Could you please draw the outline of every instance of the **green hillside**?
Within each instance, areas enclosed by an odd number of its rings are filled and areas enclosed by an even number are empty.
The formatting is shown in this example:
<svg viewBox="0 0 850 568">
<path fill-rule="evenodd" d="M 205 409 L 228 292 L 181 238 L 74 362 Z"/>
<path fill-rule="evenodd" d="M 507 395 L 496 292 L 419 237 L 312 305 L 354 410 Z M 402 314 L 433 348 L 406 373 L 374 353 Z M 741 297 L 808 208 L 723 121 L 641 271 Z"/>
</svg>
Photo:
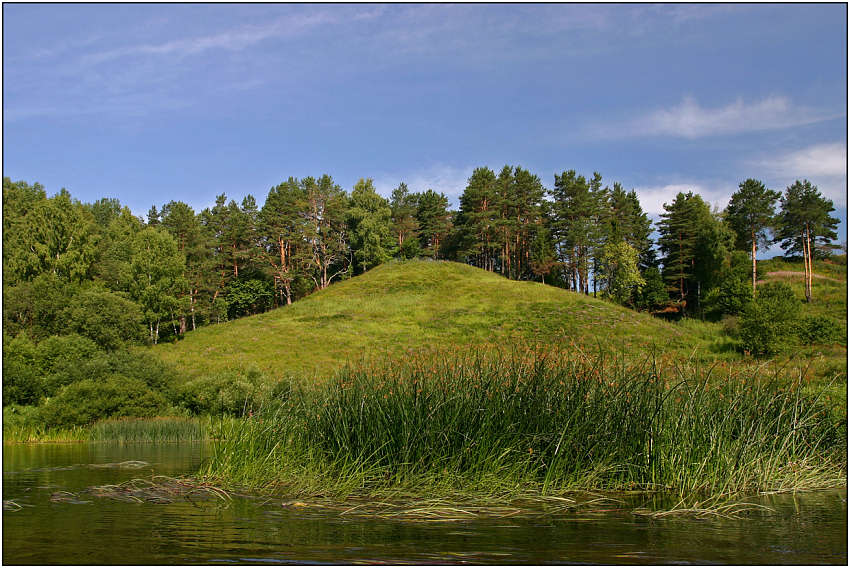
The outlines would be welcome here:
<svg viewBox="0 0 850 568">
<path fill-rule="evenodd" d="M 721 341 L 709 326 L 679 326 L 594 298 L 539 283 L 512 281 L 484 270 L 452 262 L 412 261 L 383 264 L 360 276 L 333 285 L 287 307 L 190 332 L 177 344 L 161 345 L 153 350 L 164 360 L 178 365 L 187 378 L 229 367 L 253 366 L 277 379 L 287 376 L 323 376 L 348 362 L 387 354 L 400 355 L 409 349 L 438 348 L 486 344 L 504 346 L 515 343 L 577 345 L 586 349 L 611 348 L 634 352 L 651 344 L 668 349 L 712 351 L 710 343 Z"/>
</svg>

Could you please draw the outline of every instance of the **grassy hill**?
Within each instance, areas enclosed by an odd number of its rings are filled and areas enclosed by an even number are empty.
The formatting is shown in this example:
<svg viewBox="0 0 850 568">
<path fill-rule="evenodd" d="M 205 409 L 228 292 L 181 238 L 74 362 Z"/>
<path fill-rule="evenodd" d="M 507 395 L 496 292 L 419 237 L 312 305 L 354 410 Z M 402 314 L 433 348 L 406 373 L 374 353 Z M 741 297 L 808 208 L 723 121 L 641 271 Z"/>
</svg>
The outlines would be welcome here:
<svg viewBox="0 0 850 568">
<path fill-rule="evenodd" d="M 153 349 L 164 360 L 178 365 L 188 378 L 230 367 L 253 366 L 274 378 L 323 376 L 349 362 L 386 354 L 402 355 L 409 349 L 427 348 L 450 349 L 458 346 L 528 344 L 576 345 L 596 351 L 599 347 L 634 352 L 653 344 L 667 350 L 707 353 L 724 350 L 722 336 L 711 326 L 673 324 L 597 299 L 539 283 L 511 281 L 478 268 L 451 262 L 411 261 L 384 264 L 360 276 L 333 285 L 287 307 L 224 324 L 208 326 L 187 334 L 183 341 Z"/>
<path fill-rule="evenodd" d="M 846 326 L 847 318 L 847 273 L 846 256 L 836 257 L 835 261 L 815 260 L 812 287 L 812 302 L 803 305 L 803 314 L 810 316 L 827 316 Z M 804 269 L 802 261 L 796 262 L 786 261 L 780 257 L 759 262 L 760 271 L 764 273 L 763 282 L 776 281 L 783 281 L 788 283 L 801 300 L 805 298 Z"/>
</svg>

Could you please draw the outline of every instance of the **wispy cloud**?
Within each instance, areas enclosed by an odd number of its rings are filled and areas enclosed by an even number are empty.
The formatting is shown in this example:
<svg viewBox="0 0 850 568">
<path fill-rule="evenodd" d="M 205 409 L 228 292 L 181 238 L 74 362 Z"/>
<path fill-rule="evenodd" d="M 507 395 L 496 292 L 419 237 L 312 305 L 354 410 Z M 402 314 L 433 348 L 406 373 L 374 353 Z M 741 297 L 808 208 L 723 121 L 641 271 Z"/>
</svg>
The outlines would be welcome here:
<svg viewBox="0 0 850 568">
<path fill-rule="evenodd" d="M 782 190 L 796 179 L 807 179 L 817 185 L 822 194 L 832 200 L 836 206 L 847 207 L 847 148 L 844 142 L 817 144 L 800 149 L 787 151 L 777 155 L 765 156 L 749 161 L 748 165 L 765 172 L 765 177 L 776 185 L 776 190 Z"/>
<path fill-rule="evenodd" d="M 770 96 L 759 101 L 747 102 L 740 98 L 724 106 L 714 107 L 703 107 L 694 97 L 685 97 L 679 104 L 669 108 L 655 110 L 634 120 L 617 123 L 606 122 L 593 129 L 598 135 L 605 138 L 644 136 L 662 136 L 691 139 L 720 135 L 775 130 L 821 122 L 840 116 L 794 105 L 786 96 Z"/>
<path fill-rule="evenodd" d="M 737 188 L 733 185 L 728 186 L 721 184 L 711 184 L 703 182 L 695 183 L 674 183 L 663 185 L 640 186 L 634 187 L 643 209 L 651 217 L 656 218 L 665 211 L 663 205 L 672 203 L 679 192 L 685 193 L 692 192 L 701 196 L 711 207 L 721 209 L 726 207 L 733 191 Z"/>
<path fill-rule="evenodd" d="M 435 164 L 428 167 L 410 172 L 395 174 L 382 174 L 374 180 L 376 189 L 380 194 L 389 197 L 393 189 L 397 187 L 400 182 L 405 182 L 411 192 L 421 192 L 431 189 L 439 193 L 444 193 L 449 199 L 451 207 L 458 207 L 459 198 L 466 187 L 468 179 L 474 170 L 474 166 L 458 167 L 441 164 Z"/>
<path fill-rule="evenodd" d="M 170 55 L 184 56 L 200 54 L 213 49 L 234 50 L 245 49 L 270 38 L 279 37 L 290 37 L 307 31 L 332 20 L 332 16 L 325 12 L 319 12 L 278 19 L 270 23 L 261 25 L 247 25 L 217 33 L 155 43 L 124 46 L 114 49 L 87 54 L 80 59 L 83 64 L 96 64 L 124 57 L 139 55 L 163 56 Z"/>
<path fill-rule="evenodd" d="M 757 160 L 755 164 L 768 169 L 773 175 L 782 175 L 795 178 L 824 176 L 829 177 L 846 176 L 847 170 L 846 160 L 847 156 L 846 144 L 842 142 L 819 144 L 801 149 L 787 152 L 774 157 Z"/>
</svg>

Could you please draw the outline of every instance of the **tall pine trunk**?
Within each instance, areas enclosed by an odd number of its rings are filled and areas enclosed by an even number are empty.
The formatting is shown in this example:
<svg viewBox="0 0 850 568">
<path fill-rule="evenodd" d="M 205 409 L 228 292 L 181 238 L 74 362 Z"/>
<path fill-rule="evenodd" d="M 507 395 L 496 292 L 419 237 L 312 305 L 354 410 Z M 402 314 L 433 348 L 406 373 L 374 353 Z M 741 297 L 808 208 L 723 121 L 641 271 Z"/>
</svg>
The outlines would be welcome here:
<svg viewBox="0 0 850 568">
<path fill-rule="evenodd" d="M 811 290 L 812 284 L 813 264 L 813 260 L 811 248 L 811 244 L 809 226 L 809 222 L 806 223 L 805 240 L 805 247 L 808 252 L 808 272 L 806 276 L 806 285 L 805 290 L 807 303 L 810 303 L 812 294 Z"/>
<path fill-rule="evenodd" d="M 755 232 L 751 230 L 752 242 L 752 276 L 753 296 L 755 297 L 756 290 L 757 274 L 756 254 L 757 250 L 757 246 Z"/>
</svg>

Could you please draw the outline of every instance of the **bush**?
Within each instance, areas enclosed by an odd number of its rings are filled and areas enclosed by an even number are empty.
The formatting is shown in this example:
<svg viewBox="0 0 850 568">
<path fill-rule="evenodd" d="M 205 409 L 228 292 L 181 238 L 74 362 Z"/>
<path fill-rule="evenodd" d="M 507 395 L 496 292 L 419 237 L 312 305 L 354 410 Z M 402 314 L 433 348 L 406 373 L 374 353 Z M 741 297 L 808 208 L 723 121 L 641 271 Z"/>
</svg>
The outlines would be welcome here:
<svg viewBox="0 0 850 568">
<path fill-rule="evenodd" d="M 95 358 L 102 353 L 97 344 L 90 339 L 74 334 L 61 336 L 52 336 L 40 342 L 36 348 L 35 368 L 43 379 L 44 385 L 44 395 L 53 396 L 61 387 L 86 378 L 92 378 L 90 373 L 87 369 L 88 362 Z"/>
<path fill-rule="evenodd" d="M 141 341 L 145 336 L 142 312 L 137 304 L 114 293 L 103 290 L 91 289 L 80 293 L 74 297 L 70 305 L 64 310 L 63 315 L 69 329 L 91 339 L 105 350 L 116 350 L 128 343 Z"/>
<path fill-rule="evenodd" d="M 108 374 L 119 374 L 128 378 L 140 380 L 154 390 L 163 391 L 169 389 L 176 379 L 177 374 L 174 368 L 152 355 L 144 352 L 138 353 L 123 350 L 106 354 L 104 363 Z"/>
<path fill-rule="evenodd" d="M 247 278 L 245 279 L 234 279 L 228 286 L 226 295 L 228 308 L 228 317 L 232 319 L 245 315 L 250 315 L 266 311 L 271 307 L 274 294 L 272 282 L 255 278 Z"/>
<path fill-rule="evenodd" d="M 797 335 L 802 343 L 807 344 L 813 344 L 817 343 L 821 344 L 838 343 L 845 339 L 844 332 L 840 324 L 826 316 L 821 315 L 817 316 L 809 316 L 802 319 L 798 322 L 797 331 Z"/>
<path fill-rule="evenodd" d="M 800 302 L 795 296 L 790 286 L 783 282 L 774 282 L 764 284 L 758 288 L 755 301 L 745 307 L 739 320 L 739 331 L 743 349 L 755 355 L 771 355 L 782 352 L 791 346 L 796 338 L 797 323 L 800 311 Z"/>
<path fill-rule="evenodd" d="M 269 400 L 270 387 L 260 372 L 254 370 L 248 371 L 227 370 L 215 375 L 204 377 L 188 382 L 177 389 L 176 402 L 194 414 L 227 415 L 240 416 L 259 409 Z"/>
<path fill-rule="evenodd" d="M 37 359 L 36 347 L 26 334 L 22 333 L 12 339 L 4 338 L 2 369 L 3 375 L 3 403 L 4 407 L 11 404 L 24 405 L 37 404 L 44 393 L 44 383 L 36 363 Z"/>
<path fill-rule="evenodd" d="M 739 317 L 730 315 L 724 315 L 721 320 L 722 329 L 725 334 L 734 339 L 739 339 Z"/>
<path fill-rule="evenodd" d="M 3 407 L 3 428 L 18 428 L 36 426 L 39 424 L 38 408 L 35 406 L 27 406 L 13 404 Z"/>
<path fill-rule="evenodd" d="M 166 409 L 167 403 L 163 395 L 150 389 L 145 383 L 137 379 L 131 379 L 115 374 L 102 381 L 87 379 L 63 387 L 55 397 L 46 400 L 39 410 L 39 416 L 45 427 L 63 427 L 88 425 L 100 419 L 114 417 L 151 417 Z"/>
<path fill-rule="evenodd" d="M 716 321 L 726 315 L 739 315 L 753 299 L 751 283 L 741 279 L 736 275 L 730 274 L 707 293 L 703 302 L 706 314 L 709 318 Z"/>
</svg>

